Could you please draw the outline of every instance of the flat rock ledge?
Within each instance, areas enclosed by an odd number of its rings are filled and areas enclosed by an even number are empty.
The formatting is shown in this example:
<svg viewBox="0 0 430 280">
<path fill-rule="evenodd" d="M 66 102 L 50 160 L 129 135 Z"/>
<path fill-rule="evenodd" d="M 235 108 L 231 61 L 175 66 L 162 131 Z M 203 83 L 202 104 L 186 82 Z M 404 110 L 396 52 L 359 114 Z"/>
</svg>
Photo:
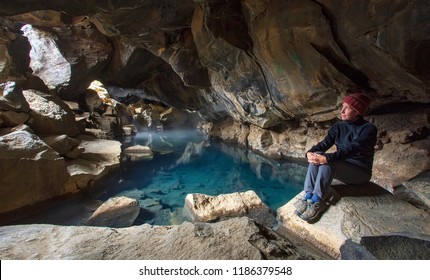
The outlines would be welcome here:
<svg viewBox="0 0 430 280">
<path fill-rule="evenodd" d="M 346 241 L 364 244 L 361 239 L 377 236 L 403 234 L 408 231 L 414 235 L 430 236 L 430 216 L 427 211 L 415 207 L 411 204 L 400 199 L 376 184 L 370 183 L 359 187 L 353 187 L 345 185 L 332 185 L 336 193 L 336 198 L 332 204 L 317 223 L 309 224 L 294 214 L 294 204 L 304 193 L 299 194 L 285 205 L 278 209 L 278 222 L 281 227 L 301 239 L 306 241 L 334 258 L 341 258 L 340 248 L 344 245 Z M 401 259 L 402 252 L 398 252 L 397 258 Z"/>
<path fill-rule="evenodd" d="M 0 227 L 0 259 L 57 259 L 102 260 L 161 259 L 184 260 L 189 259 L 207 260 L 212 259 L 237 259 L 241 260 L 254 259 L 315 259 L 316 257 L 304 252 L 290 241 L 273 231 L 262 226 L 248 218 L 242 217 L 215 223 L 192 223 L 186 222 L 177 226 L 152 226 L 147 224 L 126 228 L 115 229 L 103 227 L 42 225 L 21 225 Z"/>
</svg>

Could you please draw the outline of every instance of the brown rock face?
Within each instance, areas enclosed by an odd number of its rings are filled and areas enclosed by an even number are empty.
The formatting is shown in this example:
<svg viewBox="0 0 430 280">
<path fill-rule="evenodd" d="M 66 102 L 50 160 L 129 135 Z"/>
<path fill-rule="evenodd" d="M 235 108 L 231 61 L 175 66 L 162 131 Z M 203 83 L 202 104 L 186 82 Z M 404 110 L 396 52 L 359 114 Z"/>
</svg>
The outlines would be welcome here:
<svg viewBox="0 0 430 280">
<path fill-rule="evenodd" d="M 91 77 L 105 67 L 111 53 L 111 47 L 106 38 L 96 29 L 91 27 L 88 21 L 88 25 L 78 25 L 67 28 L 62 28 L 58 27 L 50 31 L 43 30 L 30 25 L 26 25 L 22 28 L 24 35 L 28 38 L 31 45 L 30 58 L 30 66 L 35 76 L 39 77 L 50 90 L 55 92 L 65 99 L 70 99 L 79 95 L 81 91 L 87 87 L 92 80 Z"/>
<path fill-rule="evenodd" d="M 312 121 L 332 120 L 339 103 L 347 90 L 365 89 L 375 98 L 372 108 L 388 103 L 409 101 L 429 103 L 429 19 L 425 16 L 430 10 L 430 5 L 424 1 L 363 1 L 340 4 L 336 1 L 280 1 L 229 1 L 217 0 L 176 2 L 172 0 L 154 1 L 117 1 L 108 5 L 102 2 L 73 4 L 66 1 L 28 1 L 24 4 L 12 2 L 1 3 L 0 15 L 8 17 L 1 46 L 10 53 L 3 65 L 13 65 L 14 57 L 9 34 L 21 36 L 14 25 L 26 23 L 43 27 L 46 32 L 55 33 L 59 49 L 71 66 L 71 75 L 63 97 L 76 97 L 88 80 L 101 76 L 106 84 L 127 88 L 139 88 L 137 96 L 141 98 L 155 96 L 157 100 L 182 108 L 197 110 L 207 118 L 215 119 L 228 115 L 241 122 L 247 122 L 266 128 L 277 125 L 287 119 L 307 118 Z M 3 67 L 6 77 L 13 77 L 12 72 L 10 67 Z M 109 68 L 105 68 L 108 56 L 112 57 Z M 103 39 L 101 34 L 110 39 Z"/>
<path fill-rule="evenodd" d="M 322 0 L 321 6 L 331 20 L 337 39 L 351 64 L 364 75 L 362 79 L 368 86 L 376 91 L 383 99 L 404 100 L 429 103 L 428 89 L 429 81 L 428 61 L 429 57 L 429 36 L 426 31 L 430 26 L 430 22 L 425 19 L 430 11 L 430 5 L 421 1 L 382 1 L 378 2 L 368 1 L 358 2 L 354 4 L 346 3 L 340 5 L 336 0 Z"/>
<path fill-rule="evenodd" d="M 67 99 L 79 99 L 84 94 L 87 84 L 94 79 L 100 79 L 115 98 L 128 102 L 144 99 L 160 102 L 178 108 L 196 111 L 206 120 L 219 121 L 228 118 L 236 122 L 240 132 L 217 132 L 230 140 L 237 136 L 239 142 L 272 157 L 300 157 L 305 150 L 319 139 L 336 117 L 339 104 L 348 91 L 363 90 L 373 99 L 369 113 L 380 130 L 375 167 L 375 181 L 391 188 L 429 169 L 428 139 L 429 135 L 430 71 L 430 18 L 430 3 L 426 1 L 374 1 L 294 0 L 290 1 L 276 0 L 217 0 L 181 1 L 167 0 L 91 2 L 45 1 L 26 0 L 22 1 L 0 1 L 0 20 L 3 28 L 0 32 L 0 50 L 6 54 L 0 61 L 0 81 L 14 80 L 29 87 L 51 91 Z M 27 54 L 31 44 L 33 52 L 37 49 L 30 38 L 30 29 L 39 34 L 47 34 L 41 38 L 52 45 L 51 51 L 41 52 L 38 69 L 32 56 Z M 410 108 L 406 116 L 399 111 L 404 107 Z"/>
</svg>

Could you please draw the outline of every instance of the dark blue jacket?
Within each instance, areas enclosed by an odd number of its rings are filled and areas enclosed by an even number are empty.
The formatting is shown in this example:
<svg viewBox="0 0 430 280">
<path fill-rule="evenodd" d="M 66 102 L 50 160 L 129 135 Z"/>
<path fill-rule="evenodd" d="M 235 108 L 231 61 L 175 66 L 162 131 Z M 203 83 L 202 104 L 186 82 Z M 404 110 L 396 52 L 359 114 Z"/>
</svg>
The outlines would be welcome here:
<svg viewBox="0 0 430 280">
<path fill-rule="evenodd" d="M 377 130 L 376 126 L 360 117 L 355 121 L 351 122 L 341 121 L 332 126 L 323 140 L 311 148 L 308 152 L 323 152 L 326 157 L 329 164 L 336 160 L 345 160 L 361 167 L 370 174 L 372 173 L 373 160 L 374 156 L 374 149 L 377 139 Z M 324 153 L 335 144 L 337 149 L 335 153 Z"/>
</svg>

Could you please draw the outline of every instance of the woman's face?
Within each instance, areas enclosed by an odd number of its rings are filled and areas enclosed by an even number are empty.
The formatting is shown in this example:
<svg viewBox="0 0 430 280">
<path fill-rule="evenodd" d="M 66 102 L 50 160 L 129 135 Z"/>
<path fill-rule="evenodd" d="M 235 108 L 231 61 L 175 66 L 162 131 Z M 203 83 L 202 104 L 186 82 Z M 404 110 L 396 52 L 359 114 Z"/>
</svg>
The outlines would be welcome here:
<svg viewBox="0 0 430 280">
<path fill-rule="evenodd" d="M 341 113 L 341 119 L 344 121 L 354 121 L 358 118 L 359 114 L 358 112 L 346 103 L 344 103 L 342 104 Z"/>
</svg>

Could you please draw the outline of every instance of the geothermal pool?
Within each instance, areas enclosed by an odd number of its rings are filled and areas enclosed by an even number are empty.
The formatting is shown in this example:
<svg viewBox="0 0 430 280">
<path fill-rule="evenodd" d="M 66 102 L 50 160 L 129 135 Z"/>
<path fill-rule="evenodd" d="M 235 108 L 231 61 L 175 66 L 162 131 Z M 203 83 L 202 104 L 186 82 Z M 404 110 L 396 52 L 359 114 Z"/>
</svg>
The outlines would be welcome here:
<svg viewBox="0 0 430 280">
<path fill-rule="evenodd" d="M 101 188 L 95 193 L 88 193 L 68 199 L 62 199 L 50 208 L 43 212 L 14 223 L 47 223 L 63 225 L 81 225 L 101 203 L 114 196 L 124 196 L 137 199 L 141 207 L 140 213 L 134 224 L 140 224 L 147 223 L 155 225 L 164 225 L 179 224 L 187 219 L 182 214 L 185 196 L 190 193 L 198 193 L 210 195 L 215 195 L 252 190 L 271 208 L 275 211 L 294 197 L 302 188 L 307 166 L 302 164 L 268 159 L 245 149 L 207 140 L 203 136 L 192 130 L 161 131 L 141 132 L 131 139 L 124 142 L 123 147 L 136 145 L 149 146 L 154 153 L 153 157 L 136 160 L 124 156 L 120 171 L 103 182 Z"/>
<path fill-rule="evenodd" d="M 208 141 L 196 132 L 189 130 L 174 130 L 176 131 L 152 132 L 142 132 L 136 135 L 130 145 L 140 145 L 149 146 L 154 152 L 154 157 L 150 159 L 124 162 L 121 173 L 121 179 L 118 183 L 111 185 L 105 193 L 98 198 L 104 201 L 113 196 L 125 196 L 138 199 L 142 208 L 147 209 L 141 212 L 136 222 L 161 225 L 181 223 L 183 221 L 182 212 L 185 196 L 190 193 L 200 193 L 210 195 L 215 195 L 252 190 L 274 211 L 286 203 L 302 190 L 306 169 L 304 165 L 267 159 L 243 148 L 234 147 L 212 141 Z"/>
</svg>

